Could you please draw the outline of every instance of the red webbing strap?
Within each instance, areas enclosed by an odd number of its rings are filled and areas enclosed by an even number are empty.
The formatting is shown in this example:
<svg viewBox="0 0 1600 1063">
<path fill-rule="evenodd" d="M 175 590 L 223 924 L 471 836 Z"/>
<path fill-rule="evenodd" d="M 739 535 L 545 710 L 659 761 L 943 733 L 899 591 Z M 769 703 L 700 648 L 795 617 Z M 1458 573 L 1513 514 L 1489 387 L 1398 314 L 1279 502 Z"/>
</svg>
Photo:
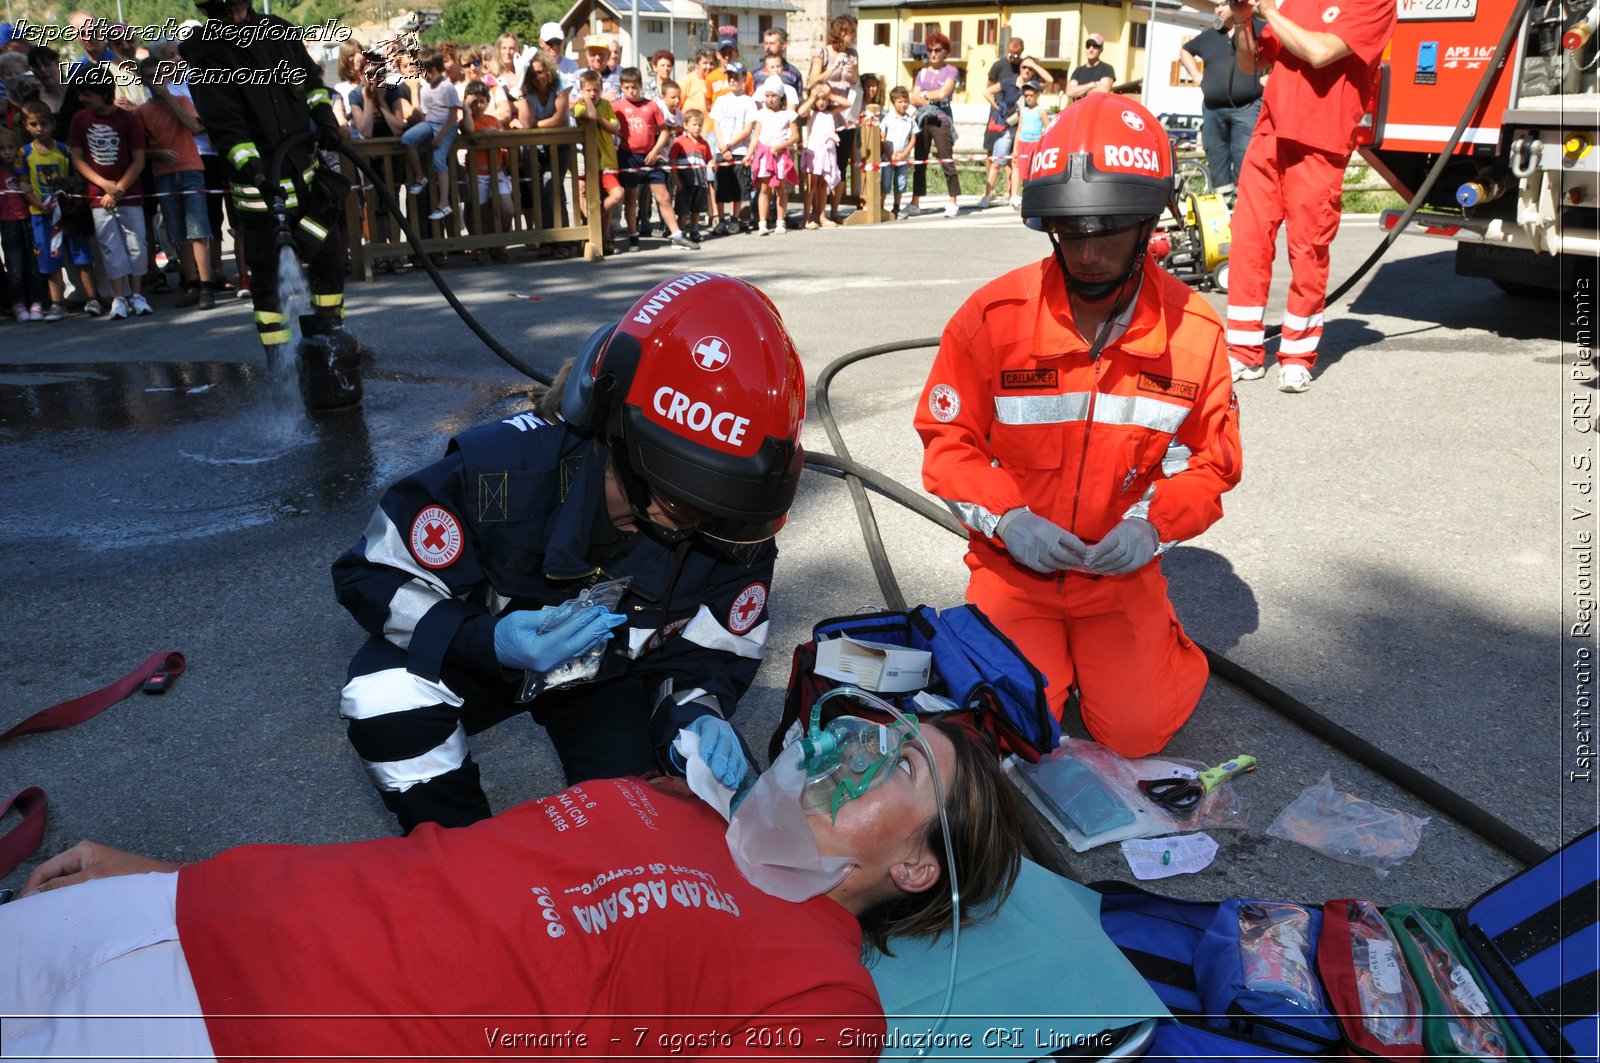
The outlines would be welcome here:
<svg viewBox="0 0 1600 1063">
<path fill-rule="evenodd" d="M 152 655 L 131 673 L 100 690 L 41 710 L 0 734 L 0 743 L 24 735 L 66 729 L 86 721 L 139 689 L 153 676 L 164 676 L 163 689 L 186 670 L 186 660 L 180 652 L 159 652 Z M 36 850 L 43 838 L 47 805 L 46 793 L 38 787 L 27 787 L 6 800 L 0 807 L 0 817 L 14 807 L 22 816 L 22 822 L 0 837 L 0 876 L 7 874 Z"/>
<path fill-rule="evenodd" d="M 33 714 L 0 735 L 0 743 L 22 735 L 66 729 L 85 721 L 126 697 L 145 683 L 153 675 L 164 674 L 171 680 L 182 674 L 186 668 L 186 660 L 180 652 L 157 652 L 125 677 L 97 691 L 53 706 Z"/>
<path fill-rule="evenodd" d="M 9 797 L 0 808 L 0 817 L 14 807 L 22 816 L 22 823 L 0 837 L 0 877 L 6 875 L 37 849 L 43 838 L 46 817 L 47 799 L 45 792 L 37 787 L 28 787 Z"/>
</svg>

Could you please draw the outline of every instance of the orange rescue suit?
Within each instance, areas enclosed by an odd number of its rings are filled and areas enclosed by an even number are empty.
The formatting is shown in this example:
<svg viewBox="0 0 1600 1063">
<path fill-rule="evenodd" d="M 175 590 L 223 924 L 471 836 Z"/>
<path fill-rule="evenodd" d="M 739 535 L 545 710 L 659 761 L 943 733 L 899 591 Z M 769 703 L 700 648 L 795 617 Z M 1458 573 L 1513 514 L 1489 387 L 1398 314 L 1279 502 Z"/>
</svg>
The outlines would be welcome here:
<svg viewBox="0 0 1600 1063">
<path fill-rule="evenodd" d="M 1059 719 L 1071 688 L 1077 686 L 1084 723 L 1096 740 L 1129 757 L 1157 752 L 1193 712 L 1209 673 L 1202 653 L 1184 634 L 1168 599 L 1158 560 L 1124 576 L 1103 576 L 1073 571 L 1042 576 L 1014 562 L 994 533 L 1002 515 L 1022 505 L 1094 545 L 1126 516 L 1149 519 L 1165 548 L 1200 534 L 1222 515 L 1221 495 L 1238 483 L 1243 468 L 1237 416 L 1222 322 L 1207 302 L 1147 259 L 1125 329 L 1091 363 L 1088 342 L 1076 331 L 1060 267 L 1048 258 L 1005 274 L 973 294 L 947 325 L 913 422 L 925 445 L 923 485 L 946 502 L 969 530 L 969 600 L 978 605 L 1046 675 L 1049 706 Z"/>
</svg>

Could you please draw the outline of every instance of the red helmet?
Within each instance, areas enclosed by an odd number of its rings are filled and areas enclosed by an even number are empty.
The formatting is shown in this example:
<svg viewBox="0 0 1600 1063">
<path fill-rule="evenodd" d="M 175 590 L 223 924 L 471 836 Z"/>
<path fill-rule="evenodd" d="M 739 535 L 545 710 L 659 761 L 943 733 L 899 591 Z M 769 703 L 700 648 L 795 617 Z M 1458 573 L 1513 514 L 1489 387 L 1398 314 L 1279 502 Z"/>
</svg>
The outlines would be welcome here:
<svg viewBox="0 0 1600 1063">
<path fill-rule="evenodd" d="M 1088 232 L 1119 228 L 1136 219 L 1157 217 L 1174 203 L 1173 165 L 1167 133 L 1157 119 L 1139 103 L 1108 93 L 1090 94 L 1066 109 L 1043 135 L 1032 157 L 1032 166 L 1022 193 L 1021 215 L 1032 227 L 1056 218 L 1078 218 Z"/>
<path fill-rule="evenodd" d="M 727 276 L 695 271 L 659 284 L 634 304 L 618 324 L 596 331 L 574 364 L 562 400 L 562 416 L 570 425 L 603 435 L 621 460 L 617 465 L 636 510 L 647 508 L 651 488 L 666 508 L 697 511 L 699 532 L 733 542 L 758 542 L 777 534 L 794 497 L 805 457 L 798 440 L 805 410 L 805 381 L 798 354 L 772 302 L 752 284 Z"/>
</svg>

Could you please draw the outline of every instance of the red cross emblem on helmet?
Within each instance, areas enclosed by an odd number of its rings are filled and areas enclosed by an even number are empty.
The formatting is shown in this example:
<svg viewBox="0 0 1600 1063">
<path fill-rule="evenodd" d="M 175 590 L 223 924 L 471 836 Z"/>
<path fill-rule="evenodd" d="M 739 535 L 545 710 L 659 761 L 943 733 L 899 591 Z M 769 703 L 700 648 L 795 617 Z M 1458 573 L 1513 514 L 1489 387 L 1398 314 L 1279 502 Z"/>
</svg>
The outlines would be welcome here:
<svg viewBox="0 0 1600 1063">
<path fill-rule="evenodd" d="M 727 341 L 718 336 L 706 336 L 693 346 L 692 356 L 696 365 L 703 370 L 714 372 L 721 370 L 730 362 L 731 352 Z"/>
<path fill-rule="evenodd" d="M 626 461 L 628 471 L 661 493 L 710 517 L 700 529 L 713 537 L 748 542 L 769 538 L 778 530 L 794 497 L 803 463 L 799 434 L 805 411 L 805 380 L 799 357 L 774 305 L 754 286 L 723 274 L 688 273 L 655 286 L 633 305 L 616 327 L 599 331 L 574 366 L 562 408 L 565 419 L 600 432 Z"/>
</svg>

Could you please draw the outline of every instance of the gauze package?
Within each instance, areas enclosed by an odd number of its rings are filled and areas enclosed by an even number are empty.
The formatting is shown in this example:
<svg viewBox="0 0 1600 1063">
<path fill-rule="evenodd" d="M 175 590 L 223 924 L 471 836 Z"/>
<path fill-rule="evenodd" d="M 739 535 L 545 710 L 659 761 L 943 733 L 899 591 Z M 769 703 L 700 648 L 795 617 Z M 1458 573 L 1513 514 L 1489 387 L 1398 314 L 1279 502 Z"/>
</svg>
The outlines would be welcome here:
<svg viewBox="0 0 1600 1063">
<path fill-rule="evenodd" d="M 808 776 L 801 766 L 802 751 L 798 743 L 790 743 L 766 772 L 762 773 L 731 818 L 726 834 L 729 851 L 739 870 L 750 883 L 769 895 L 798 903 L 828 891 L 840 882 L 856 862 L 847 858 L 821 856 L 799 800 Z"/>
</svg>

